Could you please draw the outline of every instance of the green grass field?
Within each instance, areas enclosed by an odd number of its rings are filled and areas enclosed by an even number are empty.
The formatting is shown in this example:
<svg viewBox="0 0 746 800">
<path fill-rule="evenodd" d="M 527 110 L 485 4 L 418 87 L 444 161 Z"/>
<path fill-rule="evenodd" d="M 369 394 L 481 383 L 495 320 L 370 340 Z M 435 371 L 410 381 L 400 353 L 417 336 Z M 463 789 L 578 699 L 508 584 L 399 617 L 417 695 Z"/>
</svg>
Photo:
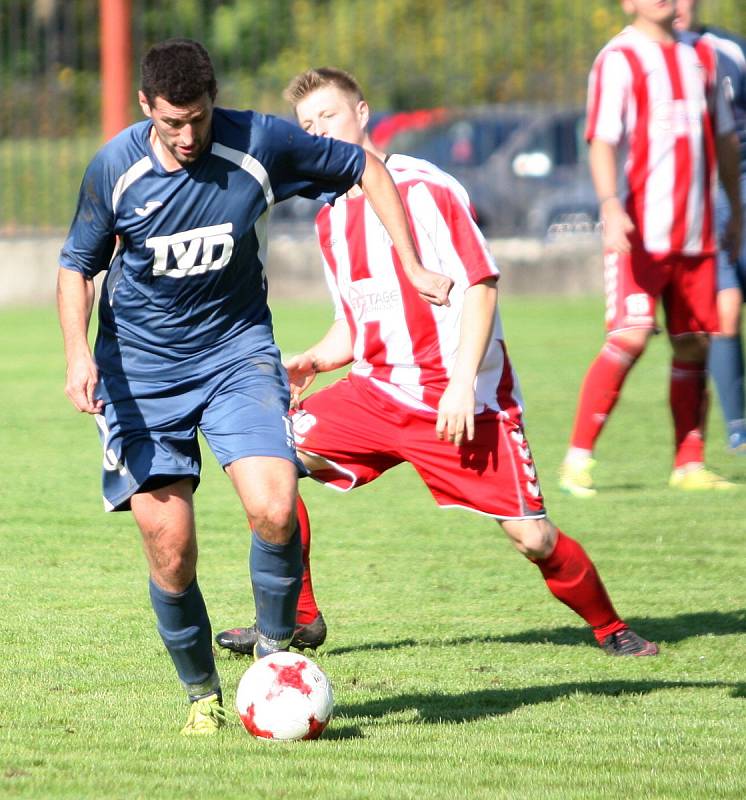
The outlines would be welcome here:
<svg viewBox="0 0 746 800">
<path fill-rule="evenodd" d="M 64 358 L 52 309 L 0 312 L 0 371 L 3 399 L 0 421 L 0 581 L 2 668 L 0 672 L 0 797 L 14 798 L 605 798 L 746 798 L 746 591 L 744 550 L 746 490 L 720 495 L 683 496 L 665 488 L 670 468 L 671 430 L 667 407 L 667 345 L 659 338 L 636 368 L 598 449 L 599 498 L 585 503 L 559 494 L 554 478 L 569 432 L 581 375 L 600 344 L 602 308 L 598 300 L 510 298 L 502 305 L 508 341 L 527 398 L 526 424 L 552 518 L 591 553 L 621 614 L 641 633 L 662 643 L 658 659 L 610 659 L 597 648 L 583 623 L 549 595 L 536 568 L 517 554 L 491 521 L 460 511 L 439 511 L 411 469 L 403 466 L 346 498 L 307 481 L 302 485 L 314 525 L 315 585 L 331 634 L 316 658 L 336 687 L 336 716 L 321 741 L 282 745 L 253 741 L 235 719 L 218 737 L 198 742 L 178 736 L 187 708 L 149 607 L 145 564 L 130 516 L 103 514 L 99 492 L 99 447 L 93 421 L 74 412 L 62 394 Z M 248 537 L 237 499 L 209 453 L 197 500 L 201 548 L 200 581 L 216 629 L 254 619 L 246 567 Z M 330 318 L 325 307 L 279 304 L 274 307 L 278 340 L 289 353 L 310 343 Z M 746 463 L 723 452 L 720 413 L 713 408 L 708 451 L 712 468 L 746 484 Z M 248 661 L 219 659 L 228 704 Z"/>
</svg>

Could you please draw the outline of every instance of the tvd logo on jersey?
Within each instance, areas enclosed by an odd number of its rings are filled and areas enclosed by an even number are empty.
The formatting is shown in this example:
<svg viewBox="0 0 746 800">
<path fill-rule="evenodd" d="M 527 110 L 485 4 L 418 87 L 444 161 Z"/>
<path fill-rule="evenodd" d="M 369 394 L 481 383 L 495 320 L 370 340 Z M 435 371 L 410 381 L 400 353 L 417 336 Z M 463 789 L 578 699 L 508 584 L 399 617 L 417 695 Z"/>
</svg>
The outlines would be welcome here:
<svg viewBox="0 0 746 800">
<path fill-rule="evenodd" d="M 233 224 L 229 222 L 224 224 L 194 229 L 166 236 L 151 237 L 146 240 L 145 245 L 154 251 L 153 275 L 177 278 L 202 274 L 208 271 L 222 269 L 230 260 L 234 247 L 234 240 L 232 234 Z"/>
</svg>

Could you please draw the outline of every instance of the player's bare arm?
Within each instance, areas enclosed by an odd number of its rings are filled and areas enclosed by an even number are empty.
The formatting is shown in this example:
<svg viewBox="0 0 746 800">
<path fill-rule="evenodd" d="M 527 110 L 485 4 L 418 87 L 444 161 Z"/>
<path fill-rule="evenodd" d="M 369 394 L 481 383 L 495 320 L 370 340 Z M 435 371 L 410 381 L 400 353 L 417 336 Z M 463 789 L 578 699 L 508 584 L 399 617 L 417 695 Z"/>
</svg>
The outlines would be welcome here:
<svg viewBox="0 0 746 800">
<path fill-rule="evenodd" d="M 723 235 L 723 240 L 720 244 L 728 253 L 732 261 L 737 260 L 741 245 L 743 214 L 740 192 L 740 144 L 736 133 L 732 133 L 716 138 L 719 178 L 728 198 L 730 209 L 730 216 Z"/>
<path fill-rule="evenodd" d="M 629 234 L 634 230 L 634 225 L 625 210 L 617 194 L 617 147 L 599 139 L 593 139 L 590 144 L 589 163 L 595 189 L 598 197 L 600 218 L 603 225 L 603 244 L 605 249 L 621 253 L 629 252 L 630 248 Z"/>
<path fill-rule="evenodd" d="M 340 319 L 335 321 L 324 336 L 317 344 L 300 354 L 293 356 L 284 362 L 289 378 L 291 397 L 291 408 L 296 407 L 302 394 L 309 388 L 317 373 L 332 371 L 351 363 L 353 359 L 353 352 L 350 331 L 346 320 Z"/>
<path fill-rule="evenodd" d="M 371 205 L 389 234 L 392 240 L 408 278 L 423 299 L 436 306 L 449 305 L 448 296 L 453 285 L 451 278 L 445 275 L 426 270 L 422 265 L 418 256 L 400 197 L 393 181 L 382 161 L 372 153 L 366 150 L 366 165 L 360 183 L 362 189 Z"/>
<path fill-rule="evenodd" d="M 439 402 L 436 426 L 436 437 L 442 440 L 446 439 L 459 446 L 466 436 L 467 441 L 473 440 L 475 403 L 474 382 L 488 345 L 492 333 L 497 297 L 496 279 L 491 278 L 467 288 L 465 292 L 458 351 L 449 383 Z"/>
<path fill-rule="evenodd" d="M 100 413 L 103 402 L 94 398 L 94 393 L 98 379 L 98 370 L 91 354 L 87 336 L 88 328 L 95 295 L 93 281 L 72 270 L 60 268 L 58 272 L 57 291 L 58 312 L 62 331 L 67 368 L 66 373 L 65 393 L 73 404 L 79 411 L 91 414 Z"/>
</svg>

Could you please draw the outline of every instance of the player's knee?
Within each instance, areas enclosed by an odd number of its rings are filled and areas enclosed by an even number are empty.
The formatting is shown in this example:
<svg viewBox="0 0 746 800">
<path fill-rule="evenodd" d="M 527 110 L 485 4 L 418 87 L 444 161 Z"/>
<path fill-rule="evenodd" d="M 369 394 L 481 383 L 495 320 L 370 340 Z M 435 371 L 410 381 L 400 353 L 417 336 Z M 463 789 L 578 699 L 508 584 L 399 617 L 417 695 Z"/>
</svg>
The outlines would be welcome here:
<svg viewBox="0 0 746 800">
<path fill-rule="evenodd" d="M 740 326 L 739 322 L 731 323 L 720 322 L 720 330 L 717 336 L 712 337 L 715 338 L 732 338 L 738 336 L 740 333 Z"/>
<path fill-rule="evenodd" d="M 193 580 L 196 574 L 197 552 L 196 538 L 193 529 L 169 525 L 163 520 L 143 524 L 142 519 L 138 519 L 144 548 L 151 574 L 156 583 L 167 591 L 179 593 L 184 590 Z"/>
<path fill-rule="evenodd" d="M 719 291 L 717 304 L 718 306 L 718 318 L 719 334 L 723 336 L 730 337 L 739 335 L 741 328 L 741 313 L 744 300 L 744 296 L 738 288 L 730 288 Z"/>
<path fill-rule="evenodd" d="M 196 574 L 196 554 L 190 551 L 168 550 L 160 552 L 150 559 L 150 563 L 152 576 L 156 583 L 167 591 L 177 593 L 184 591 L 194 579 Z"/>
<path fill-rule="evenodd" d="M 692 334 L 683 336 L 676 337 L 671 339 L 674 357 L 683 361 L 695 363 L 700 363 L 706 360 L 709 348 L 709 337 L 704 334 Z"/>
<path fill-rule="evenodd" d="M 294 505 L 284 501 L 275 500 L 267 503 L 250 517 L 249 521 L 252 528 L 259 537 L 272 544 L 285 544 L 290 541 L 295 531 L 296 525 L 295 509 Z"/>
<path fill-rule="evenodd" d="M 736 313 L 737 314 L 721 314 L 719 318 L 719 331 L 718 335 L 724 337 L 734 337 L 740 334 L 741 323 L 740 314 Z"/>
<path fill-rule="evenodd" d="M 538 560 L 548 557 L 552 552 L 555 546 L 557 533 L 556 528 L 547 518 L 542 519 L 508 520 L 501 522 L 503 529 L 510 538 L 518 551 L 527 558 L 534 560 Z"/>
<path fill-rule="evenodd" d="M 651 331 L 647 329 L 634 329 L 609 335 L 607 342 L 609 345 L 614 346 L 626 353 L 631 359 L 635 360 L 641 356 L 645 349 L 651 335 Z"/>
</svg>

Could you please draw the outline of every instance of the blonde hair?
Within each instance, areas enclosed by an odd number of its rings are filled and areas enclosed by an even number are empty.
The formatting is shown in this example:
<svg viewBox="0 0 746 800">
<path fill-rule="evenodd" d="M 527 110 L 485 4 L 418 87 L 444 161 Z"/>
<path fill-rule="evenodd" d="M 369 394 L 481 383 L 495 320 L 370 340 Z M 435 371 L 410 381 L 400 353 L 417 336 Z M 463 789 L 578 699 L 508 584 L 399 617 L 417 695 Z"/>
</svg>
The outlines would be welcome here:
<svg viewBox="0 0 746 800">
<path fill-rule="evenodd" d="M 319 89 L 332 86 L 344 92 L 356 103 L 365 100 L 362 90 L 356 79 L 349 73 L 341 69 L 330 67 L 322 67 L 311 69 L 299 74 L 293 78 L 283 92 L 283 97 L 294 109 L 307 95 Z"/>
</svg>

